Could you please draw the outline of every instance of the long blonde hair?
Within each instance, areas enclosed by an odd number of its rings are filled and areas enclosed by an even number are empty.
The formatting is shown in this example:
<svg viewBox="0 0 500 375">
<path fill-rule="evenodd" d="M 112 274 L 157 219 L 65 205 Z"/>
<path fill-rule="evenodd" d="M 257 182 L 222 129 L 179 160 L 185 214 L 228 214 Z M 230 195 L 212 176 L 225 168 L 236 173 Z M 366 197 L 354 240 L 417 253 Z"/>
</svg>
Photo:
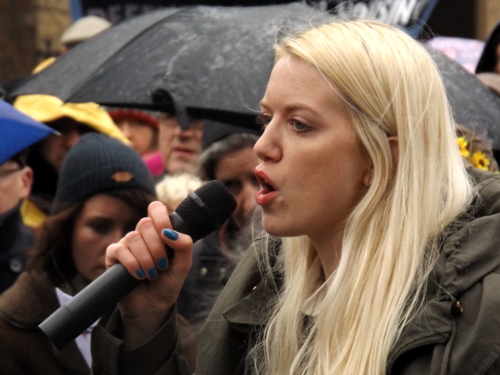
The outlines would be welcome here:
<svg viewBox="0 0 500 375">
<path fill-rule="evenodd" d="M 458 152 L 452 118 L 441 77 L 432 59 L 424 49 L 402 31 L 373 21 L 332 22 L 312 28 L 294 36 L 285 37 L 276 48 L 278 58 L 290 54 L 318 68 L 343 98 L 362 146 L 371 159 L 374 172 L 373 183 L 348 219 L 343 237 L 340 262 L 336 270 L 311 297 L 312 286 L 307 274 L 314 265 L 315 250 L 307 237 L 284 238 L 279 263 L 285 280 L 265 331 L 251 358 L 257 373 L 273 375 L 293 374 L 308 375 L 329 374 L 380 375 L 385 373 L 391 349 L 404 327 L 420 308 L 426 280 L 438 257 L 440 235 L 447 225 L 471 203 L 473 188 Z M 303 309 L 298 308 L 312 303 L 315 298 L 322 301 L 317 313 L 305 324 Z M 389 136 L 396 136 L 399 142 L 397 165 L 393 165 Z"/>
</svg>

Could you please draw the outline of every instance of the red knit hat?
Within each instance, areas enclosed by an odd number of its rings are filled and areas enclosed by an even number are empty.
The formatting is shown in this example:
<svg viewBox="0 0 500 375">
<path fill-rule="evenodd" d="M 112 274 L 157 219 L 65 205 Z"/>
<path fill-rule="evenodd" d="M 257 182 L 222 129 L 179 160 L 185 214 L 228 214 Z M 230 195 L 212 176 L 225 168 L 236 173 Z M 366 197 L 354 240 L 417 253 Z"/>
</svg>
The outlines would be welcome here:
<svg viewBox="0 0 500 375">
<path fill-rule="evenodd" d="M 123 119 L 128 119 L 130 118 L 142 121 L 154 128 L 158 129 L 159 125 L 158 121 L 154 115 L 154 112 L 150 111 L 143 110 L 131 108 L 107 108 L 108 113 L 113 120 L 115 121 Z"/>
</svg>

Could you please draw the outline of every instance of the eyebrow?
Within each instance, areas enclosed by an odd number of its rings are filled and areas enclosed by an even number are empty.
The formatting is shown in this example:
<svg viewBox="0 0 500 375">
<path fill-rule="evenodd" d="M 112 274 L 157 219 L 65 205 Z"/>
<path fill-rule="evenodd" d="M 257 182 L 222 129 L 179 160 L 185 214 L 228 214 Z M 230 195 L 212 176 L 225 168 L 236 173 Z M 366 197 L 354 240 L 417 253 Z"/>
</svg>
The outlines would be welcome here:
<svg viewBox="0 0 500 375">
<path fill-rule="evenodd" d="M 285 110 L 287 113 L 291 112 L 296 109 L 299 109 L 307 111 L 315 115 L 319 116 L 320 114 L 315 110 L 311 107 L 303 104 L 295 103 L 290 103 L 292 104 L 288 104 L 285 106 Z M 263 99 L 259 103 L 261 107 L 268 108 L 270 108 L 269 107 Z"/>
</svg>

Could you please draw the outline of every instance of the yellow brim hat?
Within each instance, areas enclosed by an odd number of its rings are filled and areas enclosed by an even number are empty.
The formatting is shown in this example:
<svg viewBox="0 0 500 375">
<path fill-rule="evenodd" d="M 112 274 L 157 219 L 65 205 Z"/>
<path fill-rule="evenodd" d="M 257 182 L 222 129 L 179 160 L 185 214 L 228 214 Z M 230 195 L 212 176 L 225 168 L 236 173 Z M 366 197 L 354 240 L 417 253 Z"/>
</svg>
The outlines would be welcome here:
<svg viewBox="0 0 500 375">
<path fill-rule="evenodd" d="M 95 103 L 64 103 L 57 97 L 46 95 L 22 95 L 17 98 L 13 105 L 15 108 L 41 122 L 46 123 L 65 117 L 70 118 L 80 123 L 84 124 L 101 133 L 119 140 L 130 146 L 130 142 L 115 124 L 112 119 L 105 110 Z"/>
</svg>

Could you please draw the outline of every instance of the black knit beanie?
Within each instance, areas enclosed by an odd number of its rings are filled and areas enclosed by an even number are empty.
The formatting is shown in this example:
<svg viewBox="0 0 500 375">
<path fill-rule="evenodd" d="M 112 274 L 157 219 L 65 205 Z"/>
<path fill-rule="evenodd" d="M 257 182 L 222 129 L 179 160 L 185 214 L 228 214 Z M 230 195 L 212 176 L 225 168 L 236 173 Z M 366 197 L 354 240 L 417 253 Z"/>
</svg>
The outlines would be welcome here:
<svg viewBox="0 0 500 375">
<path fill-rule="evenodd" d="M 68 153 L 61 170 L 59 177 L 56 194 L 51 213 L 55 214 L 61 211 L 66 203 L 81 202 L 94 195 L 100 193 L 124 189 L 142 188 L 155 197 L 155 188 L 152 176 L 138 153 L 130 147 L 117 140 L 99 133 L 88 133 L 82 137 Z"/>
</svg>

